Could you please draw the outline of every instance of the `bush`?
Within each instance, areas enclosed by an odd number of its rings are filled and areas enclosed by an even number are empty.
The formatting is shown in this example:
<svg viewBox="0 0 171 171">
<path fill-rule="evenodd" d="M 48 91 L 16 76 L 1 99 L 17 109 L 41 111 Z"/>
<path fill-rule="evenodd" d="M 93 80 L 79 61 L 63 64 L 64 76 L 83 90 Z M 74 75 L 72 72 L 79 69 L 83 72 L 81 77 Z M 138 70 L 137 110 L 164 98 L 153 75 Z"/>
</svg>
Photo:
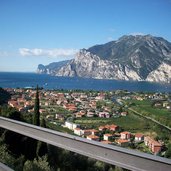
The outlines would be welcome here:
<svg viewBox="0 0 171 171">
<path fill-rule="evenodd" d="M 47 161 L 47 156 L 43 156 L 43 157 L 40 158 L 40 157 L 37 159 L 32 160 L 34 161 L 27 160 L 24 165 L 23 170 L 24 171 L 51 171 L 50 167 Z"/>
</svg>

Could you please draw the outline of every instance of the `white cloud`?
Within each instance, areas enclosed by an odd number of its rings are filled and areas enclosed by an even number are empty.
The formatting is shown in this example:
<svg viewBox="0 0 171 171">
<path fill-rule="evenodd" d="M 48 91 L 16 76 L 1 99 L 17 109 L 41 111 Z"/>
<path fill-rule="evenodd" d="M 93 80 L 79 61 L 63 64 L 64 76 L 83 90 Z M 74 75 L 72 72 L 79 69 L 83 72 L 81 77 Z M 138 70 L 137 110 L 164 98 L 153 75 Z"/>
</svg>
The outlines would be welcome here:
<svg viewBox="0 0 171 171">
<path fill-rule="evenodd" d="M 20 48 L 19 51 L 20 55 L 23 56 L 36 56 L 51 57 L 69 57 L 74 55 L 79 51 L 76 49 L 61 49 L 63 48 L 59 49 L 44 49 L 36 48 L 32 49 L 24 48 Z"/>
</svg>

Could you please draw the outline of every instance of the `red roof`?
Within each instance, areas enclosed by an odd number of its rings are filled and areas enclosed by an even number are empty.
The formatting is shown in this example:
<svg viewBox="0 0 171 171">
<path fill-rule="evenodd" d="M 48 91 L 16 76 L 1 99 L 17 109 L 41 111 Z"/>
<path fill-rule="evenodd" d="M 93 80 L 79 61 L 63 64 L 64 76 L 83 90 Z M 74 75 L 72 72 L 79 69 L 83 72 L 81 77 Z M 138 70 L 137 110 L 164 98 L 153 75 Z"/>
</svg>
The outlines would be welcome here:
<svg viewBox="0 0 171 171">
<path fill-rule="evenodd" d="M 89 129 L 87 130 L 83 130 L 83 132 L 91 132 L 91 130 Z"/>
<path fill-rule="evenodd" d="M 97 132 L 96 133 L 100 131 L 93 129 L 89 131 L 93 132 Z"/>
<path fill-rule="evenodd" d="M 87 137 L 87 138 L 94 139 L 98 139 L 99 137 L 94 135 L 90 135 L 88 136 Z"/>
<path fill-rule="evenodd" d="M 130 141 L 128 140 L 122 139 L 118 139 L 117 142 L 120 143 L 126 143 Z"/>
<path fill-rule="evenodd" d="M 119 126 L 113 124 L 109 126 L 111 127 L 109 128 L 115 128 Z"/>
<path fill-rule="evenodd" d="M 106 129 L 105 126 L 100 126 L 99 129 L 100 130 Z"/>
<path fill-rule="evenodd" d="M 135 136 L 136 137 L 140 138 L 144 136 L 142 133 L 136 133 Z"/>
<path fill-rule="evenodd" d="M 112 144 L 112 142 L 110 141 L 101 141 L 102 143 L 107 144 Z"/>
<path fill-rule="evenodd" d="M 130 132 L 124 131 L 126 132 L 122 132 L 119 134 L 130 134 Z"/>
</svg>

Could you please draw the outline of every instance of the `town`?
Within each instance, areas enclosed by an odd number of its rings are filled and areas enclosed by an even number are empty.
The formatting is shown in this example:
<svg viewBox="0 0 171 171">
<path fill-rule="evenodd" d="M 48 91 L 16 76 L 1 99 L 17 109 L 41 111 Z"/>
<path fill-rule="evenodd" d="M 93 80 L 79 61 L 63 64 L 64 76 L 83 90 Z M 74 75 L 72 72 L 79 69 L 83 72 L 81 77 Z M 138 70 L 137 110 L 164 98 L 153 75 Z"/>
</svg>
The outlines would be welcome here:
<svg viewBox="0 0 171 171">
<path fill-rule="evenodd" d="M 40 111 L 41 117 L 45 119 L 50 128 L 69 133 L 85 138 L 89 140 L 98 141 L 105 144 L 116 145 L 123 147 L 130 148 L 157 155 L 164 156 L 167 149 L 167 145 L 171 143 L 171 136 L 168 134 L 160 135 L 160 131 L 156 128 L 160 126 L 167 131 L 171 131 L 171 97 L 169 93 L 143 93 L 129 92 L 125 90 L 107 91 L 109 92 L 101 91 L 86 91 L 74 90 L 70 91 L 58 90 L 49 90 L 39 89 L 40 107 Z M 8 102 L 8 105 L 13 108 L 28 115 L 32 115 L 34 108 L 34 102 L 36 90 L 28 88 L 23 89 L 19 88 L 17 89 L 7 88 L 6 90 L 11 94 L 11 98 Z"/>
</svg>

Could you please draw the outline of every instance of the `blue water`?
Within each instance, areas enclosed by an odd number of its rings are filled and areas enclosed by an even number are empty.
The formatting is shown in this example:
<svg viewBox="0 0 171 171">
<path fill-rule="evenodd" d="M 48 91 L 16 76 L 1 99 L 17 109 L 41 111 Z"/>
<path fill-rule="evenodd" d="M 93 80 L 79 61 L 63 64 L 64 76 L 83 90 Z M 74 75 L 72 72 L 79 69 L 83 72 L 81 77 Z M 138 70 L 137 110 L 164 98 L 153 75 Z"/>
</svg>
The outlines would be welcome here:
<svg viewBox="0 0 171 171">
<path fill-rule="evenodd" d="M 0 87 L 7 88 L 14 88 L 21 87 L 19 88 L 30 87 L 35 87 L 38 83 L 39 87 L 42 87 L 46 89 L 65 89 L 69 90 L 73 89 L 90 90 L 117 90 L 119 89 L 131 91 L 138 91 L 159 92 L 171 92 L 171 84 L 161 84 L 145 82 L 130 82 L 126 81 L 106 80 L 101 80 L 93 79 L 79 78 L 61 77 L 57 77 L 48 75 L 31 73 L 16 73 L 4 72 L 0 72 Z"/>
</svg>

